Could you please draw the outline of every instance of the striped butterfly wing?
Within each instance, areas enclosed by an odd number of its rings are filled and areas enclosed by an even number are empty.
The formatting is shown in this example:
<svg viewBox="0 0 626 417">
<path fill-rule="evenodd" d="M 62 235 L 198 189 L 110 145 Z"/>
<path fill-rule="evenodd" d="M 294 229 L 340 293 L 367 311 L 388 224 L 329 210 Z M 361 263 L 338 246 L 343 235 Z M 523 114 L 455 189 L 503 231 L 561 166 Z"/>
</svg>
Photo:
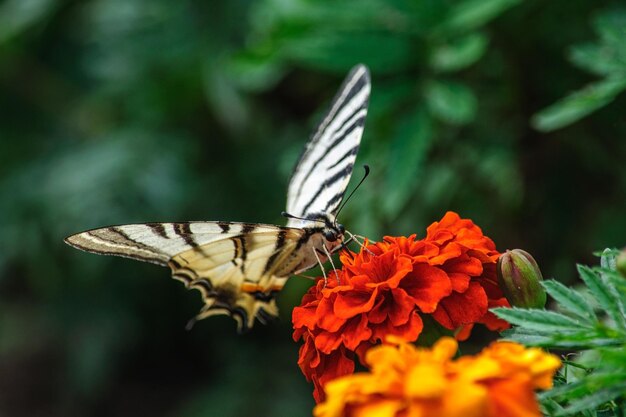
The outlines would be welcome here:
<svg viewBox="0 0 626 417">
<path fill-rule="evenodd" d="M 278 313 L 273 297 L 281 289 L 290 275 L 308 268 L 311 262 L 306 255 L 306 248 L 313 242 L 311 234 L 307 230 L 260 224 L 217 222 L 187 222 L 183 223 L 155 223 L 123 225 L 96 229 L 76 234 L 66 238 L 66 242 L 76 248 L 93 253 L 126 257 L 170 267 L 174 278 L 183 282 L 187 288 L 200 290 L 204 305 L 195 320 L 199 320 L 215 314 L 228 314 L 236 319 L 240 330 L 252 327 L 256 316 L 263 322 Z"/>
<path fill-rule="evenodd" d="M 349 181 L 362 135 L 370 89 L 369 73 L 365 66 L 359 65 L 350 72 L 335 98 L 330 110 L 308 143 L 292 175 L 288 189 L 287 210 L 292 215 L 318 221 L 314 223 L 290 219 L 287 227 L 248 223 L 219 222 L 152 223 L 115 226 L 96 229 L 76 234 L 65 239 L 67 243 L 79 249 L 93 253 L 126 257 L 170 267 L 174 278 L 201 292 L 204 305 L 196 320 L 216 314 L 229 314 L 237 320 L 240 330 L 252 327 L 256 316 L 262 321 L 278 313 L 273 297 L 283 286 L 289 276 L 306 270 L 327 259 L 327 255 L 340 247 L 343 235 L 329 243 L 324 234 L 327 223 L 319 221 L 321 217 L 332 222 Z"/>
<path fill-rule="evenodd" d="M 288 188 L 287 205 L 287 212 L 292 215 L 305 218 L 313 218 L 320 214 L 325 215 L 332 221 L 341 202 L 352 173 L 363 132 L 370 92 L 370 78 L 368 70 L 364 65 L 356 65 L 349 74 L 334 99 L 330 109 L 307 144 L 292 174 Z M 290 219 L 288 225 L 293 226 L 302 226 L 306 224 L 294 219 Z"/>
</svg>

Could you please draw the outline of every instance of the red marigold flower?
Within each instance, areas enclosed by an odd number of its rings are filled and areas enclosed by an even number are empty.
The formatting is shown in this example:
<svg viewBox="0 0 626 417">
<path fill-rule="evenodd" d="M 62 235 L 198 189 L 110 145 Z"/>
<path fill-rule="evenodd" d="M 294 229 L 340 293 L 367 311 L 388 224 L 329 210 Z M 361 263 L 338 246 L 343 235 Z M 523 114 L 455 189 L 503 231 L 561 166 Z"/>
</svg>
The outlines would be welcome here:
<svg viewBox="0 0 626 417">
<path fill-rule="evenodd" d="M 382 242 L 364 245 L 358 254 L 347 250 L 339 255 L 343 266 L 326 280 L 319 280 L 305 295 L 300 306 L 293 310 L 294 340 L 303 339 L 304 343 L 300 350 L 299 365 L 304 374 L 315 385 L 314 396 L 317 402 L 324 400 L 323 385 L 330 379 L 353 372 L 355 352 L 363 364 L 365 350 L 373 345 L 383 342 L 390 336 L 409 342 L 416 341 L 423 329 L 422 315 L 430 315 L 445 328 L 458 331 L 457 338 L 462 340 L 468 337 L 474 323 L 482 323 L 492 330 L 503 330 L 509 325 L 488 312 L 489 307 L 508 305 L 498 285 L 495 266 L 499 255 L 493 242 L 470 220 L 460 218 L 456 213 L 448 212 L 441 221 L 429 225 L 425 239 L 416 240 L 416 235 L 405 237 L 385 237 Z"/>
</svg>

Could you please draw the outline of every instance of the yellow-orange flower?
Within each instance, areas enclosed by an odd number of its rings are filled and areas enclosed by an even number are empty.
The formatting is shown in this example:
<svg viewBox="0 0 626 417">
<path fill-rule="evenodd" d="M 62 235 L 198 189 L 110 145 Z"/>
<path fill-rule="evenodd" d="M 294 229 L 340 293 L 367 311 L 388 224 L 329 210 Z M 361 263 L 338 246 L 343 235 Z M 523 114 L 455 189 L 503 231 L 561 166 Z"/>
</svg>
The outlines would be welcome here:
<svg viewBox="0 0 626 417">
<path fill-rule="evenodd" d="M 315 417 L 360 417 L 372 415 L 390 417 L 421 417 L 430 416 L 453 417 L 537 417 L 542 416 L 533 390 L 551 388 L 554 373 L 560 366 L 560 359 L 537 348 L 526 348 L 513 342 L 496 342 L 475 356 L 467 356 L 452 360 L 457 350 L 457 343 L 452 337 L 439 339 L 432 349 L 420 348 L 403 342 L 397 346 L 382 345 L 371 348 L 366 354 L 366 363 L 371 371 L 342 376 L 325 384 L 326 400 L 315 407 L 314 412 Z"/>
</svg>

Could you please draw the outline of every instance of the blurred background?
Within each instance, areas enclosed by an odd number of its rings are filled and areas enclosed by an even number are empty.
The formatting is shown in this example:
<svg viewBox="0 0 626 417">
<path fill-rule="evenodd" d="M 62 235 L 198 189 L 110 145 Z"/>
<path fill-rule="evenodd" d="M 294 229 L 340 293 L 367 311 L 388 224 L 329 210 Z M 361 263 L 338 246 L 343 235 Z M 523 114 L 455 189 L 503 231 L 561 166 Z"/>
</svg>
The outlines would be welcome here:
<svg viewBox="0 0 626 417">
<path fill-rule="evenodd" d="M 575 262 L 596 263 L 592 251 L 626 244 L 626 9 L 622 1 L 456 0 L 271 0 L 247 1 L 5 0 L 0 3 L 0 416 L 310 416 L 312 392 L 296 365 L 298 347 L 291 339 L 290 313 L 311 281 L 293 277 L 279 298 L 281 320 L 239 336 L 230 317 L 211 317 L 185 332 L 185 324 L 201 307 L 200 297 L 169 277 L 169 270 L 152 265 L 78 252 L 62 243 L 65 236 L 97 226 L 145 221 L 231 220 L 282 224 L 287 181 L 298 154 L 349 69 L 360 61 L 370 66 L 373 86 L 368 120 L 357 164 L 369 163 L 373 173 L 340 216 L 349 230 L 377 239 L 386 234 L 425 234 L 425 227 L 451 209 L 475 221 L 501 250 L 518 247 L 534 253 L 546 276 L 573 283 Z"/>
</svg>

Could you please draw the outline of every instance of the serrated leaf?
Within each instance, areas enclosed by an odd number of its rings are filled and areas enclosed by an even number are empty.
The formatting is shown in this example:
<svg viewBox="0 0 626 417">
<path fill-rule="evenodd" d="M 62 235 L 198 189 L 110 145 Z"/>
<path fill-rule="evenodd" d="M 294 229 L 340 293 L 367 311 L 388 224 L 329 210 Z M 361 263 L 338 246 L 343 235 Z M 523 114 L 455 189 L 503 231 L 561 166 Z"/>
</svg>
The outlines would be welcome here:
<svg viewBox="0 0 626 417">
<path fill-rule="evenodd" d="M 424 111 L 408 112 L 399 122 L 393 137 L 387 170 L 386 187 L 387 192 L 383 204 L 383 209 L 390 218 L 394 218 L 414 193 L 414 186 L 417 182 L 417 177 L 421 171 L 423 162 L 432 142 L 433 135 L 431 121 Z"/>
<path fill-rule="evenodd" d="M 504 340 L 514 341 L 527 346 L 538 346 L 542 347 L 553 346 L 554 342 L 551 336 L 547 336 L 538 334 L 536 332 L 530 333 L 519 331 L 521 330 L 517 328 L 503 331 L 501 335 Z"/>
<path fill-rule="evenodd" d="M 537 113 L 532 117 L 531 122 L 532 126 L 536 129 L 545 132 L 549 132 L 569 125 L 581 119 L 613 101 L 617 95 L 626 89 L 626 76 L 620 75 L 590 84 L 586 87 L 571 94 L 553 104 Z"/>
<path fill-rule="evenodd" d="M 551 311 L 536 309 L 504 308 L 496 308 L 490 310 L 499 317 L 513 324 L 532 330 L 540 332 L 547 332 L 580 331 L 582 327 L 590 328 L 587 324 L 559 313 Z"/>
<path fill-rule="evenodd" d="M 622 313 L 620 306 L 622 301 L 618 298 L 616 289 L 607 281 L 603 280 L 599 273 L 583 265 L 578 265 L 578 271 L 580 276 L 592 293 L 600 305 L 606 312 L 607 314 L 620 329 L 626 330 L 626 319 Z"/>
<path fill-rule="evenodd" d="M 425 96 L 428 107 L 431 114 L 440 120 L 447 123 L 460 125 L 469 123 L 474 119 L 477 106 L 477 100 L 472 91 L 466 86 L 462 84 L 444 81 L 432 81 L 425 86 Z"/>
<path fill-rule="evenodd" d="M 601 258 L 601 262 L 600 264 L 602 268 L 605 268 L 611 270 L 616 270 L 616 256 L 615 251 L 607 248 L 602 253 Z"/>
<path fill-rule="evenodd" d="M 430 57 L 430 65 L 435 71 L 446 72 L 451 72 L 460 70 L 469 66 L 476 62 L 484 53 L 488 43 L 488 39 L 484 34 L 478 33 L 472 33 L 472 34 L 439 46 L 434 49 Z"/>
<path fill-rule="evenodd" d="M 581 332 L 565 331 L 538 331 L 518 327 L 501 332 L 504 339 L 515 341 L 525 345 L 537 346 L 558 349 L 585 349 L 603 347 L 610 347 L 621 346 L 624 342 L 623 340 L 607 337 L 591 330 Z"/>
<path fill-rule="evenodd" d="M 551 398 L 563 397 L 568 398 L 578 398 L 585 395 L 591 391 L 588 386 L 588 382 L 586 379 L 582 379 L 575 382 L 569 382 L 563 385 L 555 387 L 538 395 L 540 400 Z"/>
<path fill-rule="evenodd" d="M 597 390 L 591 394 L 570 402 L 571 403 L 556 415 L 560 416 L 571 415 L 586 410 L 594 410 L 599 406 L 611 401 L 620 396 L 626 391 L 626 382 L 618 383 L 609 388 Z"/>
<path fill-rule="evenodd" d="M 563 407 L 559 404 L 555 400 L 547 398 L 548 399 L 540 399 L 541 403 L 541 410 L 543 415 L 548 415 L 552 416 L 563 409 Z"/>
<path fill-rule="evenodd" d="M 557 281 L 553 280 L 545 280 L 542 284 L 550 296 L 557 302 L 560 307 L 569 312 L 590 323 L 596 318 L 593 308 L 580 293 L 573 289 L 568 287 Z"/>
<path fill-rule="evenodd" d="M 605 277 L 609 282 L 615 289 L 618 296 L 621 302 L 621 304 L 626 306 L 626 279 L 617 272 L 615 271 L 609 271 L 605 273 Z"/>
</svg>

